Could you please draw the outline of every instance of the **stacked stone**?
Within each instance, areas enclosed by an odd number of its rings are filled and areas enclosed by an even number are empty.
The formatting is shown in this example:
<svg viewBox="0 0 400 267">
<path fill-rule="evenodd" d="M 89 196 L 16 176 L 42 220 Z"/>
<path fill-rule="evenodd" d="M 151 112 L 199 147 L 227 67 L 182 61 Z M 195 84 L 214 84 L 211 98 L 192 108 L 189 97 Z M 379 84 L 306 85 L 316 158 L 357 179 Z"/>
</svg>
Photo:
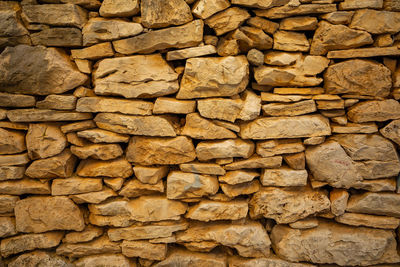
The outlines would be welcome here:
<svg viewBox="0 0 400 267">
<path fill-rule="evenodd" d="M 400 257 L 396 249 L 400 222 L 400 196 L 397 183 L 400 167 L 397 151 L 400 144 L 400 66 L 397 58 L 400 54 L 400 2 L 395 0 L 166 0 L 23 0 L 22 2 L 0 1 L 0 263 L 15 266 L 241 266 L 344 266 L 399 265 Z"/>
</svg>

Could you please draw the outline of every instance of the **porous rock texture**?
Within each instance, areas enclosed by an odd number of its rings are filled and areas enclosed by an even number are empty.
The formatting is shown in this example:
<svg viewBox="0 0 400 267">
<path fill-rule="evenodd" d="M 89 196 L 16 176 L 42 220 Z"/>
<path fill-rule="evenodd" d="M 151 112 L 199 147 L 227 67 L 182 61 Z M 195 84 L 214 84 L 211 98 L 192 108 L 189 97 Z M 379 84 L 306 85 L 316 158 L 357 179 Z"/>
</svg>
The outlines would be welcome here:
<svg viewBox="0 0 400 267">
<path fill-rule="evenodd" d="M 398 153 L 400 142 L 400 0 L 0 0 L 0 266 L 22 267 L 271 267 L 400 266 L 399 244 L 400 236 L 400 163 Z"/>
</svg>

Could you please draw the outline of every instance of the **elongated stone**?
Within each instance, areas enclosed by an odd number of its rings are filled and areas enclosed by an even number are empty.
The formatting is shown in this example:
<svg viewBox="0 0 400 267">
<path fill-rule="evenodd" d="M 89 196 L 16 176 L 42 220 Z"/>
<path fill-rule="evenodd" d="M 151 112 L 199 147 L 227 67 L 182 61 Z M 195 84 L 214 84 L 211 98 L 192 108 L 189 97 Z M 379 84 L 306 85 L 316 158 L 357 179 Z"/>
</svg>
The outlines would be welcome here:
<svg viewBox="0 0 400 267">
<path fill-rule="evenodd" d="M 172 113 L 175 114 L 187 114 L 195 112 L 196 106 L 196 101 L 188 100 L 178 100 L 174 98 L 160 97 L 158 97 L 155 102 L 154 104 L 153 113 L 156 114 Z"/>
<path fill-rule="evenodd" d="M 360 213 L 372 214 L 379 215 L 384 215 L 389 216 L 400 217 L 400 212 L 397 208 L 399 204 L 400 198 L 399 194 L 389 193 L 381 193 L 368 192 L 360 194 L 352 195 L 349 200 L 347 206 L 346 211 Z"/>
<path fill-rule="evenodd" d="M 169 169 L 167 166 L 157 167 L 149 167 L 137 165 L 133 167 L 133 170 L 136 176 L 140 182 L 150 184 L 155 184 L 157 183 L 168 174 Z"/>
<path fill-rule="evenodd" d="M 181 25 L 192 21 L 192 16 L 190 8 L 187 3 L 183 0 L 172 0 L 167 3 L 167 2 L 155 0 L 141 0 L 141 23 L 147 28 L 159 28 L 166 27 L 172 25 Z"/>
<path fill-rule="evenodd" d="M 0 182 L 0 194 L 17 195 L 33 194 L 46 195 L 51 193 L 49 182 L 45 182 L 43 183 L 40 181 L 26 178 L 26 179 L 7 181 L 4 181 Z"/>
<path fill-rule="evenodd" d="M 63 255 L 71 257 L 81 257 L 91 255 L 110 253 L 114 254 L 122 252 L 119 244 L 115 242 L 111 242 L 107 236 L 104 235 L 94 240 L 89 242 L 79 243 L 73 244 L 75 243 L 62 243 L 56 250 L 57 255 Z"/>
<path fill-rule="evenodd" d="M 52 194 L 53 196 L 66 195 L 70 195 L 86 193 L 90 192 L 99 191 L 103 189 L 102 180 L 100 179 L 85 178 L 75 177 L 71 177 L 66 179 L 54 179 L 51 186 Z"/>
<path fill-rule="evenodd" d="M 99 12 L 102 17 L 130 17 L 137 14 L 140 10 L 139 5 L 140 2 L 137 0 L 104 0 L 101 5 Z"/>
<path fill-rule="evenodd" d="M 263 10 L 256 10 L 256 15 L 258 16 L 265 17 L 271 19 L 279 19 L 294 16 L 313 14 L 322 14 L 336 11 L 337 9 L 336 4 L 323 4 L 317 3 L 319 4 L 303 4 L 296 6 L 286 5 L 278 7 L 274 7 L 269 9 Z"/>
<path fill-rule="evenodd" d="M 366 58 L 370 57 L 387 56 L 399 56 L 400 54 L 400 49 L 396 47 L 373 47 L 371 48 L 361 48 L 344 50 L 332 51 L 328 52 L 328 53 L 327 57 L 331 59 L 337 59 L 358 58 Z"/>
<path fill-rule="evenodd" d="M 92 145 L 80 147 L 78 146 L 71 146 L 70 149 L 73 154 L 82 159 L 85 159 L 90 157 L 96 159 L 104 160 L 108 160 L 116 158 L 122 155 L 123 154 L 123 150 L 121 148 L 118 144 L 92 144 Z"/>
<path fill-rule="evenodd" d="M 400 105 L 397 100 L 391 99 L 386 100 L 378 101 L 369 101 L 361 102 L 356 104 L 350 108 L 347 114 L 350 121 L 358 123 L 377 121 L 384 121 L 394 119 L 400 119 Z"/>
<path fill-rule="evenodd" d="M 126 178 L 132 175 L 133 171 L 130 163 L 124 158 L 121 157 L 116 159 L 105 161 L 90 159 L 82 160 L 79 165 L 77 169 L 77 173 L 79 176 L 90 177 L 104 177 L 102 176 L 111 177 L 117 177 Z"/>
<path fill-rule="evenodd" d="M 45 109 L 19 109 L 17 110 L 8 110 L 7 115 L 8 119 L 12 122 L 37 122 L 60 121 L 72 121 L 92 119 L 92 113 L 84 113 L 64 111 L 60 111 Z"/>
<path fill-rule="evenodd" d="M 295 170 L 287 168 L 282 168 L 280 169 L 264 169 L 262 174 L 260 180 L 263 186 L 306 186 L 307 182 L 308 174 L 306 170 Z"/>
<path fill-rule="evenodd" d="M 27 153 L 21 153 L 23 154 L 7 155 L 0 155 L 0 166 L 8 166 L 17 165 L 21 165 L 29 163 L 30 160 Z"/>
<path fill-rule="evenodd" d="M 33 33 L 31 35 L 32 44 L 37 45 L 49 46 L 60 47 L 78 47 L 82 45 L 82 34 L 80 30 L 76 28 L 47 28 L 49 29 L 44 29 L 39 32 Z"/>
<path fill-rule="evenodd" d="M 171 248 L 169 251 L 167 258 L 164 260 L 155 264 L 155 267 L 165 267 L 177 265 L 181 265 L 182 267 L 197 266 L 208 266 L 223 267 L 227 266 L 227 261 L 224 256 L 219 254 L 215 254 L 211 252 L 205 253 L 194 252 L 181 249 Z"/>
<path fill-rule="evenodd" d="M 25 171 L 25 167 L 13 166 L 0 166 L 0 181 L 7 180 L 12 180 L 19 179 L 23 178 Z"/>
<path fill-rule="evenodd" d="M 197 145 L 196 150 L 197 157 L 200 161 L 204 161 L 217 158 L 242 157 L 246 158 L 250 157 L 253 153 L 255 147 L 253 142 L 247 140 L 235 139 L 227 139 L 229 140 L 217 141 L 205 141 L 201 142 Z"/>
<path fill-rule="evenodd" d="M 362 10 L 357 10 L 355 13 L 349 26 L 355 29 L 364 30 L 374 34 L 392 33 L 392 34 L 400 31 L 400 14 L 395 12 L 387 11 L 381 11 L 369 9 L 364 9 Z M 372 20 L 367 18 L 375 18 Z"/>
<path fill-rule="evenodd" d="M 355 226 L 363 226 L 376 228 L 387 229 L 395 229 L 399 226 L 400 222 L 400 219 L 398 218 L 383 216 L 378 216 L 366 214 L 350 213 L 344 213 L 344 214 L 337 217 L 335 217 L 335 220 L 340 223 Z"/>
<path fill-rule="evenodd" d="M 66 110 L 74 110 L 76 106 L 76 103 L 77 99 L 75 96 L 71 95 L 47 95 L 45 99 L 36 103 L 36 107 L 42 109 L 47 109 Z"/>
<path fill-rule="evenodd" d="M 212 16 L 205 20 L 205 23 L 216 32 L 217 37 L 218 36 L 238 28 L 244 21 L 250 17 L 250 14 L 244 9 L 237 7 L 232 7 L 227 9 Z"/>
<path fill-rule="evenodd" d="M 181 132 L 182 135 L 185 135 L 195 139 L 215 139 L 236 138 L 236 134 L 224 127 L 219 126 L 210 120 L 206 119 L 202 117 L 197 113 L 191 113 L 186 116 L 186 122 Z"/>
<path fill-rule="evenodd" d="M 130 241 L 124 240 L 121 245 L 122 250 L 122 254 L 123 254 L 128 257 L 138 257 L 151 260 L 164 260 L 167 254 L 167 248 L 166 244 L 153 244 L 147 241 Z"/>
<path fill-rule="evenodd" d="M 229 220 L 238 220 L 246 217 L 248 210 L 248 205 L 246 201 L 239 200 L 235 201 L 227 202 L 221 202 L 215 201 L 203 200 L 197 204 L 190 207 L 185 217 L 193 220 L 204 221 Z"/>
<path fill-rule="evenodd" d="M 180 164 L 179 166 L 181 171 L 186 172 L 215 175 L 224 175 L 225 171 L 221 166 L 217 164 L 210 163 L 190 162 L 192 163 L 188 163 Z"/>
<path fill-rule="evenodd" d="M 0 93 L 0 106 L 3 107 L 34 107 L 36 102 L 35 97 L 26 95 L 18 94 Z"/>
<path fill-rule="evenodd" d="M 280 156 L 270 157 L 264 158 L 257 155 L 254 155 L 248 159 L 242 160 L 237 161 L 226 165 L 223 167 L 227 170 L 234 170 L 245 169 L 250 168 L 248 169 L 259 168 L 279 168 L 281 165 L 282 161 L 282 157 Z"/>
<path fill-rule="evenodd" d="M 94 143 L 127 143 L 129 140 L 129 135 L 115 133 L 113 132 L 101 129 L 91 129 L 89 130 L 79 131 L 77 134 L 78 137 L 86 138 L 87 139 Z"/>
<path fill-rule="evenodd" d="M 124 114 L 137 115 L 152 115 L 153 104 L 149 102 L 145 101 L 137 100 L 127 100 L 111 98 L 101 97 L 85 97 L 78 100 L 76 110 L 80 112 L 119 112 Z"/>
</svg>

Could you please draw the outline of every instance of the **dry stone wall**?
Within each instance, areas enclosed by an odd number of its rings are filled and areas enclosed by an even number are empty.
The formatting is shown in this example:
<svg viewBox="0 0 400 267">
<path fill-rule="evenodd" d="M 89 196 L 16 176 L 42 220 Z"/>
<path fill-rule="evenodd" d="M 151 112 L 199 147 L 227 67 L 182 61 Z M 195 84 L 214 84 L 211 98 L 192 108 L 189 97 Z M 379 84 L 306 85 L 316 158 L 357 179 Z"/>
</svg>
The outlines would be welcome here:
<svg viewBox="0 0 400 267">
<path fill-rule="evenodd" d="M 400 1 L 394 0 L 24 0 L 0 2 L 0 266 L 83 267 L 108 266 L 231 267 L 400 266 L 398 250 L 400 215 L 399 173 L 400 117 Z"/>
</svg>

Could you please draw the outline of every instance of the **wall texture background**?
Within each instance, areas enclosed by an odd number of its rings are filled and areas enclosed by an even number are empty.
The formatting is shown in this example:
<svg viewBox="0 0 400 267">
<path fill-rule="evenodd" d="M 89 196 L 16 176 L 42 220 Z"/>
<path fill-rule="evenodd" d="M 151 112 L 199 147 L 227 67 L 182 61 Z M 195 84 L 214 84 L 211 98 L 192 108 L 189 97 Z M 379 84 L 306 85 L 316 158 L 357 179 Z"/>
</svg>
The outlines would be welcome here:
<svg viewBox="0 0 400 267">
<path fill-rule="evenodd" d="M 310 266 L 400 266 L 399 250 L 400 198 L 397 179 L 400 169 L 397 150 L 400 143 L 400 68 L 400 0 L 113 0 L 25 0 L 0 2 L 0 265 L 17 266 L 123 266 L 303 267 Z"/>
</svg>

